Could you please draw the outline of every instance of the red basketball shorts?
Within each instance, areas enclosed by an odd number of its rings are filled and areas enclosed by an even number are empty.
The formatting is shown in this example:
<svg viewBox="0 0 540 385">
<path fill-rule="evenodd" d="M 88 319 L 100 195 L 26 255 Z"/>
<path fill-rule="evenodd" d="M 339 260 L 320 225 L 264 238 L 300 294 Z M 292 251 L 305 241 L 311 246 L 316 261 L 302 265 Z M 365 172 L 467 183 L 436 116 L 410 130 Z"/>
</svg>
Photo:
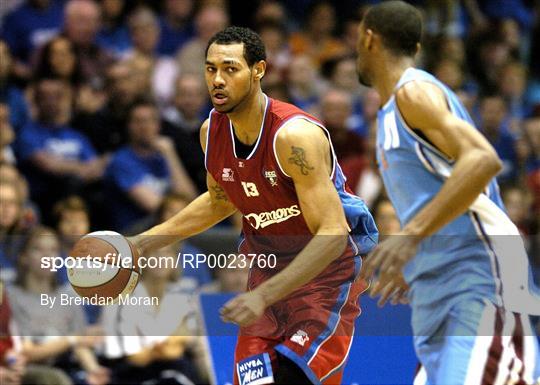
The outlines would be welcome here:
<svg viewBox="0 0 540 385">
<path fill-rule="evenodd" d="M 336 260 L 315 279 L 297 290 L 281 301 L 269 307 L 257 322 L 240 330 L 235 353 L 234 385 L 260 385 L 274 382 L 274 373 L 278 370 L 277 353 L 294 362 L 313 384 L 340 384 L 344 367 L 353 338 L 355 321 L 361 311 L 359 305 L 359 296 L 368 286 L 357 278 L 361 268 L 361 257 L 349 255 Z M 252 270 L 248 287 L 253 288 L 276 272 L 271 273 Z"/>
</svg>

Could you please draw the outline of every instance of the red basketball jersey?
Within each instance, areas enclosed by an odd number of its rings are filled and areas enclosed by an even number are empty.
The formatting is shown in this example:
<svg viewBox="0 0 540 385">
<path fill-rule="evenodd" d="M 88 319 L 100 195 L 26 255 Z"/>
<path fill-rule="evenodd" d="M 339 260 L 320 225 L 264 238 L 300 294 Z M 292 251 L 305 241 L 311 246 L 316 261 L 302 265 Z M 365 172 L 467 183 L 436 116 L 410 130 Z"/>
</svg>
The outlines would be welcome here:
<svg viewBox="0 0 540 385">
<path fill-rule="evenodd" d="M 303 216 L 292 179 L 283 172 L 275 152 L 275 142 L 277 133 L 282 126 L 293 119 L 301 118 L 306 119 L 324 128 L 321 122 L 293 105 L 266 97 L 266 106 L 261 131 L 251 154 L 245 159 L 237 157 L 235 152 L 234 135 L 232 124 L 226 114 L 219 113 L 214 110 L 210 113 L 210 120 L 207 135 L 207 142 L 205 164 L 208 171 L 224 190 L 232 202 L 244 216 L 243 223 L 244 240 L 241 246 L 241 252 L 255 253 L 294 254 L 303 249 L 312 236 Z"/>
</svg>

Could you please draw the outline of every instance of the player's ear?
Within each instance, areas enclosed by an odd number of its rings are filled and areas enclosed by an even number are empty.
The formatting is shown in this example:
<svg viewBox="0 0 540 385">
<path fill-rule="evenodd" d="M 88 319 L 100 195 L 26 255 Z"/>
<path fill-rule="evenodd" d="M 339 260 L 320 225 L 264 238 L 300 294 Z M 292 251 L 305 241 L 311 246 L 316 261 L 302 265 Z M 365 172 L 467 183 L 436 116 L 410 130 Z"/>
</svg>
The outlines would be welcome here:
<svg viewBox="0 0 540 385">
<path fill-rule="evenodd" d="M 260 81 L 263 77 L 265 75 L 266 69 L 266 61 L 262 60 L 254 64 L 254 74 L 256 79 Z"/>
<path fill-rule="evenodd" d="M 368 28 L 367 30 L 366 28 L 365 37 L 363 43 L 365 49 L 370 50 L 372 49 L 374 42 L 374 38 L 375 38 L 374 34 L 372 30 Z"/>
</svg>

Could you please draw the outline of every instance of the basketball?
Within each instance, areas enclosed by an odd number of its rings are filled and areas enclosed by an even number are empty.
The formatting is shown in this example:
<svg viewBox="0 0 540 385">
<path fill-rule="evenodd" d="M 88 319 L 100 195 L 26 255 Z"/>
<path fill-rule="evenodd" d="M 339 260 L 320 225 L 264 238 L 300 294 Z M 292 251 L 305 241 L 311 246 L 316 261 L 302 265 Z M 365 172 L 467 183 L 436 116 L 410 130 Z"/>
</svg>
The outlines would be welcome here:
<svg viewBox="0 0 540 385">
<path fill-rule="evenodd" d="M 69 255 L 72 262 L 67 268 L 68 278 L 74 290 L 82 297 L 104 299 L 105 304 L 115 300 L 120 296 L 124 296 L 132 293 L 136 286 L 140 277 L 139 256 L 135 247 L 121 234 L 111 231 L 97 231 L 84 236 L 75 244 Z"/>
</svg>

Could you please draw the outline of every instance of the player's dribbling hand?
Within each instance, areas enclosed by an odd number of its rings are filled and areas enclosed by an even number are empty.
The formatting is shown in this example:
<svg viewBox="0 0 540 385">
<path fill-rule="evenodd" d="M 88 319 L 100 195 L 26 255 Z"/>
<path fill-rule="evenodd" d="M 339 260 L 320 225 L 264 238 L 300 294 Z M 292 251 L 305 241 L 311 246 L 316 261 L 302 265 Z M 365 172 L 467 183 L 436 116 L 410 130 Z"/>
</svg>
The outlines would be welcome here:
<svg viewBox="0 0 540 385">
<path fill-rule="evenodd" d="M 241 294 L 226 303 L 220 310 L 221 318 L 224 322 L 232 322 L 244 327 L 251 324 L 263 315 L 266 305 L 263 296 L 256 290 Z"/>
</svg>

